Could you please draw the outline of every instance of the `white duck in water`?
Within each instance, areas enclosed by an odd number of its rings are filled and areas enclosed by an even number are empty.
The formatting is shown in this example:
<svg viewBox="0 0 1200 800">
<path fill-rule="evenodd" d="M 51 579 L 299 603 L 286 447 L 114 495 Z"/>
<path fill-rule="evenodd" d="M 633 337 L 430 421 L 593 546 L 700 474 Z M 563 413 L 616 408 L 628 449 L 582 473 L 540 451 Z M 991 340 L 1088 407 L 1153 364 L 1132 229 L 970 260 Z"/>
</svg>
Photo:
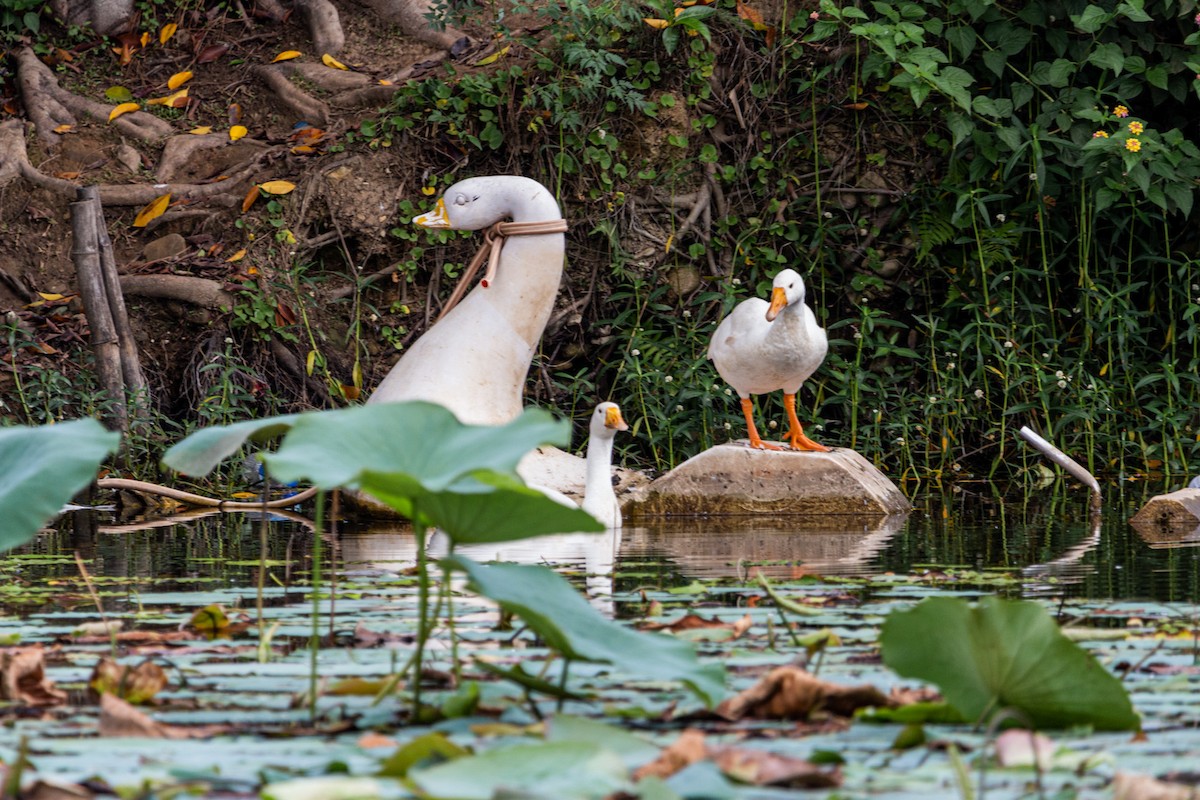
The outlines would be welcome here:
<svg viewBox="0 0 1200 800">
<path fill-rule="evenodd" d="M 418 338 L 371 395 L 369 403 L 421 399 L 447 406 L 464 424 L 505 424 L 520 415 L 526 375 L 555 301 L 563 271 L 565 227 L 558 204 L 550 192 L 537 181 L 517 176 L 493 176 L 465 179 L 448 188 L 433 211 L 414 218 L 416 224 L 437 228 L 481 230 L 507 219 L 520 223 L 562 223 L 559 232 L 513 235 L 506 239 L 496 268 L 454 308 Z"/>
<path fill-rule="evenodd" d="M 615 433 L 629 430 L 618 405 L 612 402 L 602 402 L 596 406 L 590 418 L 588 443 L 586 451 L 586 476 L 582 501 L 577 502 L 553 488 L 536 482 L 529 482 L 529 486 L 545 494 L 555 501 L 567 506 L 578 506 L 610 529 L 622 527 L 622 516 L 612 481 L 612 453 Z"/>
<path fill-rule="evenodd" d="M 774 278 L 771 302 L 756 297 L 743 301 L 718 326 L 710 343 L 708 354 L 718 372 L 739 394 L 752 447 L 779 450 L 781 446 L 762 441 L 754 424 L 751 395 L 783 390 L 790 427 L 786 440 L 792 449 L 827 452 L 831 449 L 807 438 L 795 413 L 795 396 L 803 382 L 814 373 L 826 357 L 828 346 L 826 335 L 805 303 L 805 287 L 801 276 L 793 270 L 785 269 Z"/>
</svg>

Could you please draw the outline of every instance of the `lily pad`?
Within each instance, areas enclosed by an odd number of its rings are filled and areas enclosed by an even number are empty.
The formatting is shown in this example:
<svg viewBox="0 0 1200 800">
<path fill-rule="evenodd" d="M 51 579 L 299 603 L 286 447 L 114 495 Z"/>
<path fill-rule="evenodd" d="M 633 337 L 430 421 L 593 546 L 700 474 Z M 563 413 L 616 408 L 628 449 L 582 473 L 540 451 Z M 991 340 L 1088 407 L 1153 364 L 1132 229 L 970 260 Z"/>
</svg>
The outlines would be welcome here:
<svg viewBox="0 0 1200 800">
<path fill-rule="evenodd" d="M 949 703 L 970 720 L 984 720 L 1003 710 L 1015 710 L 1035 728 L 1058 728 L 1087 723 L 1103 730 L 1135 730 L 1141 725 L 1123 685 L 1088 653 L 1064 636 L 1045 610 L 1034 602 L 985 597 L 974 607 L 959 598 L 928 597 L 910 610 L 892 612 L 883 625 L 880 642 L 884 663 L 900 675 L 936 683 Z"/>
<path fill-rule="evenodd" d="M 466 558 L 456 556 L 444 560 L 442 564 L 468 573 L 472 589 L 488 597 L 518 616 L 552 648 L 568 659 L 608 663 L 631 675 L 648 679 L 682 681 L 705 703 L 712 706 L 725 696 L 724 669 L 718 664 L 701 665 L 691 644 L 665 635 L 638 632 L 602 616 L 563 578 L 552 570 L 537 565 L 497 564 L 483 565 Z"/>
<path fill-rule="evenodd" d="M 106 456 L 117 449 L 120 434 L 106 430 L 97 420 L 88 418 L 39 427 L 10 427 L 0 429 L 0 518 L 5 522 L 0 528 L 0 550 L 12 549 L 31 539 L 45 522 L 59 512 L 63 505 L 95 478 L 98 467 Z"/>
<path fill-rule="evenodd" d="M 580 742 L 552 742 L 495 748 L 477 756 L 464 757 L 426 769 L 409 770 L 408 776 L 424 796 L 460 800 L 490 800 L 496 796 L 557 798 L 561 800 L 596 800 L 629 790 L 628 770 L 620 756 L 598 745 Z"/>
</svg>

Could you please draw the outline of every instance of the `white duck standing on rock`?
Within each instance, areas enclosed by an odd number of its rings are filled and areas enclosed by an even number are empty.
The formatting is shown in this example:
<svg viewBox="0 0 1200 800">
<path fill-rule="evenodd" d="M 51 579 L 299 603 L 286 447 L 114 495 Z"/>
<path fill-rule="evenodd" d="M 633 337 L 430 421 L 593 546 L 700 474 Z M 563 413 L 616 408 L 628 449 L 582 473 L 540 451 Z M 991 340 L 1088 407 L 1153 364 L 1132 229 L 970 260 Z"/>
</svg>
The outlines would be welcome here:
<svg viewBox="0 0 1200 800">
<path fill-rule="evenodd" d="M 736 306 L 717 328 L 710 343 L 708 354 L 722 378 L 738 392 L 747 424 L 750 445 L 754 448 L 780 450 L 782 446 L 761 440 L 754 422 L 751 395 L 782 390 L 790 426 L 785 442 L 794 450 L 829 452 L 829 448 L 808 438 L 804 433 L 795 411 L 796 395 L 804 381 L 814 373 L 826 357 L 828 346 L 826 334 L 805 302 L 805 285 L 800 275 L 790 268 L 775 275 L 770 303 L 757 297 L 748 299 Z"/>
<path fill-rule="evenodd" d="M 520 176 L 490 176 L 465 179 L 449 186 L 432 211 L 414 218 L 414 223 L 433 228 L 488 231 L 481 256 L 489 261 L 486 276 L 460 303 L 453 305 L 460 292 L 450 299 L 453 307 L 414 343 L 371 395 L 369 402 L 427 400 L 448 407 L 464 424 L 505 424 L 520 415 L 526 375 L 554 305 L 563 270 L 566 226 L 555 198 L 541 183 Z M 472 277 L 464 273 L 463 286 Z"/>
</svg>

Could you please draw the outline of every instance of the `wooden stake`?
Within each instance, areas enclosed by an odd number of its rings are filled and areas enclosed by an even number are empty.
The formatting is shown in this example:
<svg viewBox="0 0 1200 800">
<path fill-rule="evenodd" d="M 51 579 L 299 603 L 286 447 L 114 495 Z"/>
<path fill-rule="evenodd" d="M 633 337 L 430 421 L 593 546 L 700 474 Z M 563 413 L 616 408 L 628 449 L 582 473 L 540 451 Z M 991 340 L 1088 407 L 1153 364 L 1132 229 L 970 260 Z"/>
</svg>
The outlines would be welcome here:
<svg viewBox="0 0 1200 800">
<path fill-rule="evenodd" d="M 144 420 L 148 415 L 150 399 L 148 385 L 141 367 L 138 350 L 126 309 L 111 239 L 107 230 L 98 188 L 94 186 L 80 188 L 78 195 L 80 200 L 91 202 L 96 220 L 97 238 L 104 289 L 118 341 L 122 378 L 134 405 L 132 411 L 135 419 Z"/>
<path fill-rule="evenodd" d="M 104 421 L 109 428 L 124 432 L 128 430 L 128 420 L 119 344 L 106 295 L 101 270 L 96 219 L 91 202 L 85 200 L 70 203 L 72 229 L 74 244 L 72 253 L 77 275 L 78 286 L 91 333 L 91 342 L 101 387 L 107 396 L 108 403 Z"/>
</svg>

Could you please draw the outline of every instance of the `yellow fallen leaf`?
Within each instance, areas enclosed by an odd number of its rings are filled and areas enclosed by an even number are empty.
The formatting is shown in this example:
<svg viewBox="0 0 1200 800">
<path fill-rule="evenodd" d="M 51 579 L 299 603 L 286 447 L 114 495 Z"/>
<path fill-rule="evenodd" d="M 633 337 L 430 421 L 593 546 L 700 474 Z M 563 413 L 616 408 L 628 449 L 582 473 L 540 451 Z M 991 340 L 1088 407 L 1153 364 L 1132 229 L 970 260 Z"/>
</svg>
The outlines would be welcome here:
<svg viewBox="0 0 1200 800">
<path fill-rule="evenodd" d="M 280 53 L 272 59 L 272 63 L 274 63 L 294 59 L 300 57 L 302 53 L 296 50 L 288 50 Z"/>
<path fill-rule="evenodd" d="M 236 499 L 253 499 L 259 496 L 256 493 L 240 491 L 238 492 L 234 492 L 231 496 Z"/>
<path fill-rule="evenodd" d="M 307 355 L 306 360 L 306 375 L 312 376 L 317 355 L 317 350 L 310 350 Z"/>
<path fill-rule="evenodd" d="M 151 34 L 147 31 L 142 34 L 140 38 L 140 43 L 142 48 L 145 48 L 149 44 L 151 40 Z"/>
<path fill-rule="evenodd" d="M 167 83 L 168 88 L 172 90 L 172 91 L 177 89 L 185 83 L 189 81 L 195 75 L 190 71 L 181 71 L 171 76 Z"/>
<path fill-rule="evenodd" d="M 322 57 L 322 63 L 331 68 L 342 70 L 349 70 L 346 66 L 328 54 L 324 54 Z"/>
<path fill-rule="evenodd" d="M 141 108 L 137 103 L 130 102 L 120 104 L 114 107 L 110 113 L 109 120 L 110 122 L 123 115 L 130 112 L 139 110 Z"/>
<path fill-rule="evenodd" d="M 62 300 L 65 296 L 59 293 L 53 293 L 37 292 L 37 293 L 44 301 L 51 302 Z"/>
<path fill-rule="evenodd" d="M 291 154 L 311 154 L 316 152 L 315 148 L 309 145 L 298 145 L 290 149 Z"/>
<path fill-rule="evenodd" d="M 245 257 L 247 251 L 244 248 L 239 250 L 235 253 L 226 259 L 226 263 L 231 263 L 239 261 Z"/>
<path fill-rule="evenodd" d="M 657 30 L 665 29 L 669 24 L 667 20 L 655 18 L 643 18 L 643 21 L 650 27 Z"/>
<path fill-rule="evenodd" d="M 380 79 L 378 84 L 385 86 L 390 86 L 394 85 L 392 81 L 384 79 Z"/>
<path fill-rule="evenodd" d="M 183 88 L 168 96 L 149 99 L 145 102 L 149 105 L 161 105 L 173 108 L 179 108 L 187 104 L 188 88 Z"/>
<path fill-rule="evenodd" d="M 69 124 L 61 124 L 54 128 L 54 132 L 60 134 L 64 134 L 73 131 L 73 125 Z"/>
<path fill-rule="evenodd" d="M 164 26 L 160 32 L 159 37 L 160 44 L 164 44 L 171 39 L 177 30 L 177 23 L 169 23 Z"/>
<path fill-rule="evenodd" d="M 482 66 L 492 64 L 509 52 L 510 46 L 506 46 L 492 54 L 481 59 L 474 64 L 474 66 Z"/>
<path fill-rule="evenodd" d="M 423 186 L 421 189 L 422 194 L 426 196 L 431 196 L 435 194 L 437 190 L 436 187 L 430 186 Z"/>
<path fill-rule="evenodd" d="M 197 135 L 203 135 L 208 134 L 212 132 L 212 126 L 199 126 L 189 131 L 190 134 Z"/>
<path fill-rule="evenodd" d="M 248 134 L 248 130 L 245 126 L 239 125 L 233 125 L 229 131 L 229 136 L 232 141 L 236 141 L 244 137 Z"/>
<path fill-rule="evenodd" d="M 171 196 L 169 193 L 156 198 L 144 207 L 138 214 L 133 223 L 133 227 L 145 227 L 149 222 L 163 214 L 166 210 L 170 203 Z"/>
<path fill-rule="evenodd" d="M 297 243 L 297 239 L 291 231 L 285 228 L 279 235 L 282 241 L 286 244 L 293 245 Z"/>
<path fill-rule="evenodd" d="M 284 195 L 293 191 L 297 187 L 294 183 L 284 180 L 274 180 L 265 182 L 260 185 L 261 189 L 269 194 L 276 195 Z"/>
</svg>

